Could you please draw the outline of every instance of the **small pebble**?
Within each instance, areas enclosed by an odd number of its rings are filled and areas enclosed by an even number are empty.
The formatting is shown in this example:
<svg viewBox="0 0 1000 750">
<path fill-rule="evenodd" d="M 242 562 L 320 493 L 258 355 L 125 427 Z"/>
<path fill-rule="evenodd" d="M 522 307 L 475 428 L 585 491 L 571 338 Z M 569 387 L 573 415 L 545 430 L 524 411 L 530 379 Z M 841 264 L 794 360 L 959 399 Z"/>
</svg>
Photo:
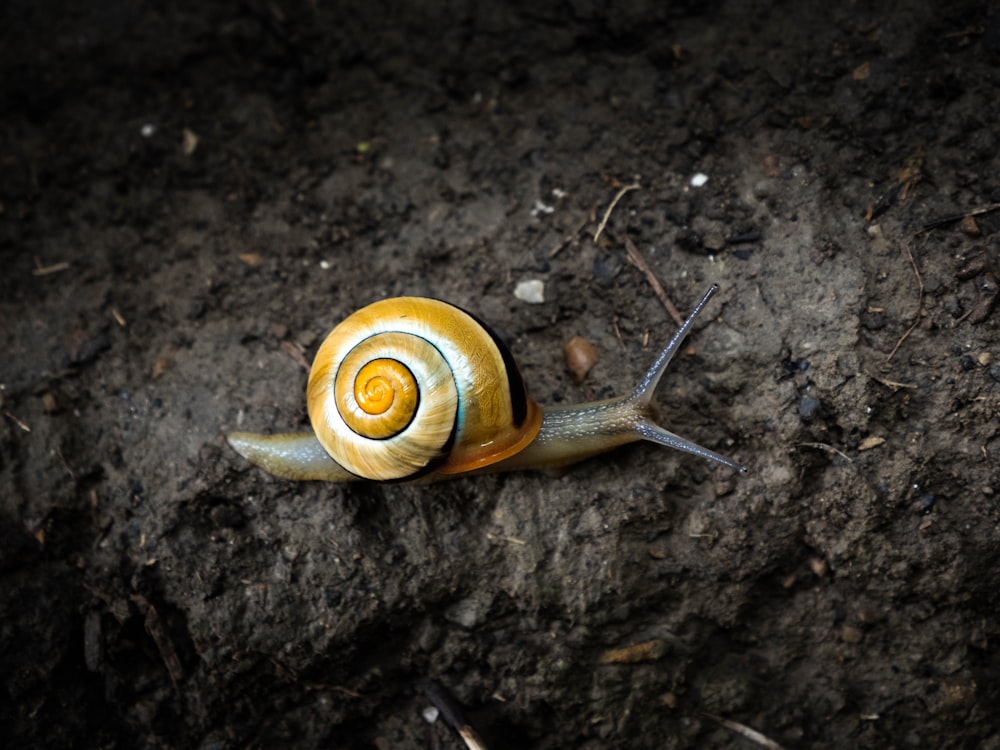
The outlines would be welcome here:
<svg viewBox="0 0 1000 750">
<path fill-rule="evenodd" d="M 847 625 L 846 624 L 841 631 L 841 638 L 845 643 L 854 644 L 860 643 L 863 637 L 863 632 L 858 628 Z"/>
<path fill-rule="evenodd" d="M 519 282 L 516 286 L 514 292 L 514 296 L 521 301 L 531 304 L 541 304 L 545 302 L 544 291 L 544 282 L 540 280 L 534 279 Z"/>
<path fill-rule="evenodd" d="M 185 127 L 182 132 L 182 153 L 186 156 L 192 156 L 199 144 L 199 138 L 195 132 Z"/>
<path fill-rule="evenodd" d="M 48 414 L 51 414 L 56 412 L 58 408 L 58 402 L 55 395 L 50 390 L 42 394 L 42 402 L 44 411 Z"/>
<path fill-rule="evenodd" d="M 804 396 L 800 401 L 798 409 L 799 416 L 804 420 L 811 420 L 816 414 L 820 407 L 820 400 L 812 396 Z"/>
<path fill-rule="evenodd" d="M 886 442 L 885 438 L 877 436 L 869 436 L 861 441 L 858 446 L 858 450 L 861 451 L 869 450 L 879 446 Z"/>
<path fill-rule="evenodd" d="M 481 601 L 471 598 L 467 598 L 451 605 L 444 613 L 444 618 L 449 621 L 458 625 L 466 630 L 470 630 L 480 624 L 485 616 L 485 606 Z"/>
<path fill-rule="evenodd" d="M 564 355 L 567 366 L 575 382 L 582 383 L 587 375 L 599 358 L 599 354 L 595 347 L 582 337 L 575 335 L 564 347 Z"/>
<path fill-rule="evenodd" d="M 593 275 L 598 284 L 604 287 L 610 287 L 620 269 L 619 265 L 604 259 L 600 255 L 595 255 L 593 265 Z"/>
<path fill-rule="evenodd" d="M 808 562 L 810 568 L 815 575 L 821 577 L 826 575 L 828 569 L 826 563 L 822 560 L 816 557 L 811 557 Z"/>
</svg>

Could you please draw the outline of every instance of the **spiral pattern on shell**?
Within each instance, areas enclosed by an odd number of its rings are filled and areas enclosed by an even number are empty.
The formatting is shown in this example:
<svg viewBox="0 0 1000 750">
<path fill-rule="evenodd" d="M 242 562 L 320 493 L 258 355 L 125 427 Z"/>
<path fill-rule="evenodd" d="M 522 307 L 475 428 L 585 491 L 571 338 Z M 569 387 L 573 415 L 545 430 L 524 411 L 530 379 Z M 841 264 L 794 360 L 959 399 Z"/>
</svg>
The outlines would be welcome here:
<svg viewBox="0 0 1000 750">
<path fill-rule="evenodd" d="M 313 428 L 322 445 L 334 460 L 354 475 L 377 480 L 413 478 L 433 469 L 441 473 L 457 473 L 493 463 L 523 448 L 537 433 L 541 417 L 539 408 L 527 398 L 520 376 L 508 352 L 488 329 L 459 308 L 436 300 L 406 297 L 379 301 L 352 314 L 334 329 L 318 350 L 308 383 L 308 409 Z"/>
</svg>

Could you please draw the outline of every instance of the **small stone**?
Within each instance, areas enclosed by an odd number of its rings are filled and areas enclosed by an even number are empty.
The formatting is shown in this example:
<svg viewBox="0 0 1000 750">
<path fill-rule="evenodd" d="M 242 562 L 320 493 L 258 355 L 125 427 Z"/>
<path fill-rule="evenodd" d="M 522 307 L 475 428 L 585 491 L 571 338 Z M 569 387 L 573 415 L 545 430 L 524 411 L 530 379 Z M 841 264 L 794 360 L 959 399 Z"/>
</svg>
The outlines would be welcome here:
<svg viewBox="0 0 1000 750">
<path fill-rule="evenodd" d="M 819 399 L 812 396 L 804 396 L 800 401 L 798 411 L 800 418 L 807 421 L 815 417 L 821 405 Z"/>
<path fill-rule="evenodd" d="M 486 607 L 483 602 L 473 598 L 468 598 L 455 603 L 446 609 L 444 615 L 445 619 L 465 629 L 470 630 L 482 621 L 485 614 Z"/>
<path fill-rule="evenodd" d="M 43 393 L 41 397 L 44 411 L 48 414 L 54 414 L 58 409 L 58 402 L 55 394 L 48 390 L 47 392 Z"/>
<path fill-rule="evenodd" d="M 582 383 L 587 375 L 599 358 L 599 354 L 595 347 L 587 340 L 579 336 L 574 336 L 564 347 L 564 355 L 567 367 L 576 383 Z"/>
<path fill-rule="evenodd" d="M 968 236 L 977 237 L 981 235 L 982 231 L 979 226 L 974 217 L 970 216 L 965 216 L 961 221 L 959 225 L 959 229 Z"/>
<path fill-rule="evenodd" d="M 879 446 L 886 442 L 885 438 L 877 436 L 869 436 L 861 441 L 858 446 L 858 450 L 861 451 L 869 450 Z"/>
<path fill-rule="evenodd" d="M 678 703 L 677 695 L 672 692 L 667 692 L 660 695 L 658 699 L 660 704 L 670 709 L 675 709 Z"/>
<path fill-rule="evenodd" d="M 863 638 L 863 631 L 856 627 L 846 625 L 841 630 L 841 639 L 846 643 L 855 644 L 860 643 Z"/>
<path fill-rule="evenodd" d="M 188 128 L 184 128 L 182 132 L 182 153 L 186 156 L 192 156 L 199 144 L 199 138 L 195 132 Z"/>
<path fill-rule="evenodd" d="M 154 361 L 151 376 L 153 380 L 157 379 L 173 366 L 174 362 L 173 358 L 168 355 L 161 355 Z"/>
<path fill-rule="evenodd" d="M 821 577 L 825 576 L 828 569 L 826 563 L 818 557 L 811 557 L 808 561 L 809 567 L 816 576 Z"/>
<path fill-rule="evenodd" d="M 544 291 L 544 282 L 536 279 L 520 281 L 516 286 L 514 292 L 514 296 L 518 299 L 529 304 L 541 304 L 545 302 Z"/>
<path fill-rule="evenodd" d="M 593 264 L 593 275 L 596 282 L 603 287 L 608 288 L 613 284 L 614 280 L 620 269 L 620 265 L 596 255 Z"/>
<path fill-rule="evenodd" d="M 704 250 L 711 254 L 720 254 L 726 247 L 726 242 L 725 235 L 720 231 L 716 229 L 709 229 L 702 238 Z"/>
</svg>

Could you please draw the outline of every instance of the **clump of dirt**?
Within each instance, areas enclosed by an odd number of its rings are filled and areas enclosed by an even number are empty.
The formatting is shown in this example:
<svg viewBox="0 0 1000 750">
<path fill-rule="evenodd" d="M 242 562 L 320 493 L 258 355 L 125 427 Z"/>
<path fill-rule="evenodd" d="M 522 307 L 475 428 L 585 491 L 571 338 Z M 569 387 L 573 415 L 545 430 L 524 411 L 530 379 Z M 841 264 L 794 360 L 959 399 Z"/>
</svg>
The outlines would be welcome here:
<svg viewBox="0 0 1000 750">
<path fill-rule="evenodd" d="M 550 11 L 532 4 L 425 3 L 403 9 L 305 3 L 142 4 L 124 0 L 88 9 L 13 1 L 0 10 L 2 90 L 0 461 L 0 663 L 3 733 L 15 747 L 459 747 L 449 728 L 422 720 L 427 678 L 449 690 L 489 747 L 732 748 L 742 726 L 787 747 L 997 747 L 998 654 L 1000 321 L 996 312 L 1000 23 L 990 7 L 964 2 L 943 15 L 934 3 L 689 4 L 576 2 Z M 645 276 L 626 260 L 630 239 L 679 308 L 688 309 L 712 282 L 722 288 L 659 390 L 660 411 L 668 428 L 749 464 L 752 473 L 736 479 L 693 456 L 636 445 L 559 473 L 482 476 L 429 485 L 288 483 L 251 468 L 224 443 L 227 431 L 302 428 L 306 364 L 336 321 L 374 299 L 403 293 L 441 297 L 474 311 L 507 339 L 539 403 L 575 403 L 627 392 L 675 328 Z M 576 334 L 588 339 L 600 357 L 581 384 L 564 369 L 562 346 Z M 513 295 L 519 281 L 543 281 L 544 302 L 530 305 Z M 593 238 L 615 193 L 630 184 L 599 235 Z"/>
</svg>

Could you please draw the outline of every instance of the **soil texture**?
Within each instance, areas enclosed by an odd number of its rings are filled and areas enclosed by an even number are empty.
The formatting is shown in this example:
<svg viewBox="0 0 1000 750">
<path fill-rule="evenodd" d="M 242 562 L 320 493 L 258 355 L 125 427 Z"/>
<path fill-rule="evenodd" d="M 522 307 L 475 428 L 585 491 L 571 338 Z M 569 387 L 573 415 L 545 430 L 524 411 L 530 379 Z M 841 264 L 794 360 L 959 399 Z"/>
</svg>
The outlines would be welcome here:
<svg viewBox="0 0 1000 750">
<path fill-rule="evenodd" d="M 445 721 L 427 722 L 428 680 L 449 693 L 490 748 L 755 748 L 765 739 L 785 748 L 1000 748 L 1000 333 L 1000 9 L 988 2 L 806 2 L 323 3 L 289 0 L 70 3 L 7 0 L 0 11 L 0 722 L 5 748 L 462 748 Z M 564 470 L 464 477 L 431 485 L 290 483 L 253 468 L 225 443 L 227 432 L 304 430 L 306 369 L 327 332 L 348 313 L 376 299 L 405 294 L 444 298 L 476 313 L 507 341 L 534 399 L 544 405 L 591 401 L 629 392 L 677 327 L 650 283 L 654 276 L 683 314 L 713 282 L 721 285 L 656 395 L 663 425 L 749 466 L 746 477 L 683 453 L 638 443 Z M 600 356 L 581 384 L 566 371 L 562 346 L 579 334 Z M 542 284 L 542 301 L 524 301 L 522 282 Z M 628 243 L 648 262 L 648 274 L 629 261 Z"/>
</svg>

